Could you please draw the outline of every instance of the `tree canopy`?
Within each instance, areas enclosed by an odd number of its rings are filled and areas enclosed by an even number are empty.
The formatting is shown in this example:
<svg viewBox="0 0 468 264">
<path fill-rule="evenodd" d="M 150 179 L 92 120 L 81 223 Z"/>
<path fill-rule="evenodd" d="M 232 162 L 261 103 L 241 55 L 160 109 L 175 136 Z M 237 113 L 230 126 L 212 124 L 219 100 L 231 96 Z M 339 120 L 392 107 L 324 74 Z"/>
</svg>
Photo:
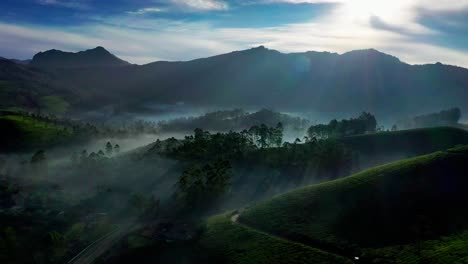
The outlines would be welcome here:
<svg viewBox="0 0 468 264">
<path fill-rule="evenodd" d="M 309 138 L 321 138 L 319 139 L 334 137 L 340 137 L 347 136 L 356 135 L 375 132 L 377 127 L 377 122 L 375 116 L 370 113 L 364 112 L 357 118 L 344 119 L 340 121 L 334 119 L 330 121 L 328 125 L 323 124 L 313 125 L 309 128 L 307 132 Z"/>
</svg>

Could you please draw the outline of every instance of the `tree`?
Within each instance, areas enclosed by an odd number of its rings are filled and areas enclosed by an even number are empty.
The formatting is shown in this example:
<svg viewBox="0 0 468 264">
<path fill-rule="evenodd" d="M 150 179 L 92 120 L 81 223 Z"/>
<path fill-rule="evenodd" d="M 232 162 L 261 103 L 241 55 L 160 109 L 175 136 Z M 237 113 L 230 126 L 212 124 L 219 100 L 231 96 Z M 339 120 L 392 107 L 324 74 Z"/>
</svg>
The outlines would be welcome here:
<svg viewBox="0 0 468 264">
<path fill-rule="evenodd" d="M 274 146 L 275 144 L 278 148 L 279 147 L 282 145 L 283 137 L 283 130 L 284 130 L 283 126 L 281 122 L 278 122 L 277 126 L 273 130 L 273 139 L 272 139 Z"/>
<path fill-rule="evenodd" d="M 324 139 L 331 138 L 354 135 L 362 134 L 371 132 L 375 132 L 377 128 L 377 122 L 375 118 L 371 113 L 364 112 L 357 118 L 345 119 L 338 121 L 335 119 L 331 120 L 328 125 L 322 124 L 314 125 L 310 127 L 307 132 L 309 138 L 313 138 Z"/>
<path fill-rule="evenodd" d="M 333 139 L 326 139 L 318 142 L 314 151 L 314 155 L 319 169 L 326 171 L 331 173 L 332 178 L 336 178 L 340 170 L 343 170 L 347 172 L 350 170 L 352 163 L 352 153 L 341 143 Z"/>
<path fill-rule="evenodd" d="M 364 112 L 359 116 L 358 121 L 359 119 L 362 123 L 363 121 L 363 131 L 359 131 L 363 133 L 368 132 L 375 132 L 377 127 L 377 122 L 375 116 L 369 113 L 365 112 Z"/>
<path fill-rule="evenodd" d="M 117 144 L 115 144 L 114 147 L 114 152 L 118 154 L 120 151 L 120 146 Z"/>
<path fill-rule="evenodd" d="M 81 162 L 85 162 L 86 161 L 88 157 L 88 153 L 87 150 L 83 150 L 80 155 L 80 160 Z"/>
<path fill-rule="evenodd" d="M 248 131 L 249 134 L 251 138 L 252 142 L 255 142 L 253 143 L 257 144 L 259 140 L 259 132 L 260 128 L 257 126 L 252 126 Z"/>
<path fill-rule="evenodd" d="M 106 145 L 105 148 L 106 146 L 106 151 L 107 155 L 112 155 L 113 149 L 113 147 L 111 143 L 109 142 L 108 141 Z"/>
<path fill-rule="evenodd" d="M 231 174 L 230 170 L 232 168 L 228 160 L 218 160 L 218 161 L 204 165 L 203 167 L 193 166 L 184 171 L 182 175 L 179 178 L 177 185 L 178 190 L 177 195 L 186 207 L 207 207 L 220 196 L 226 192 L 229 185 L 230 185 Z"/>
</svg>

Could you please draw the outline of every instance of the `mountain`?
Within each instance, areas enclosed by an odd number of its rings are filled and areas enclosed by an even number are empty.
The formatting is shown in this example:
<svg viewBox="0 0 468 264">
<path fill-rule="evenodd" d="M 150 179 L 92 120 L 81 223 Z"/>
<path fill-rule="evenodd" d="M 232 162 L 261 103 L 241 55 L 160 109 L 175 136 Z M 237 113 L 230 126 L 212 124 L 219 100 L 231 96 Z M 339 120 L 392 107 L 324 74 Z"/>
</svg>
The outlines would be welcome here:
<svg viewBox="0 0 468 264">
<path fill-rule="evenodd" d="M 54 50 L 37 54 L 29 67 L 37 67 L 49 73 L 54 79 L 50 85 L 60 90 L 77 91 L 86 97 L 79 97 L 79 107 L 95 108 L 109 106 L 123 110 L 136 109 L 148 104 L 174 104 L 183 102 L 188 105 L 227 107 L 264 107 L 290 110 L 332 112 L 352 112 L 369 111 L 382 116 L 402 116 L 454 107 L 460 107 L 462 111 L 468 111 L 468 70 L 460 67 L 439 64 L 409 65 L 396 58 L 373 49 L 352 51 L 342 54 L 324 52 L 282 53 L 261 47 L 183 62 L 173 62 L 161 61 L 139 66 L 124 62 L 102 48 L 75 53 L 70 53 Z"/>
<path fill-rule="evenodd" d="M 32 61 L 30 60 L 26 60 L 12 59 L 8 59 L 0 56 L 0 61 L 10 61 L 15 63 L 18 64 L 26 65 L 30 63 Z"/>
<path fill-rule="evenodd" d="M 39 68 L 31 67 L 27 65 L 17 63 L 8 59 L 0 59 L 0 110 L 21 110 L 38 111 L 47 110 L 46 103 L 52 96 L 56 99 L 76 105 L 76 101 L 84 97 L 79 95 L 73 90 L 68 90 L 54 84 L 54 79 L 53 75 Z"/>
<path fill-rule="evenodd" d="M 49 50 L 44 52 L 40 52 L 34 56 L 30 64 L 37 67 L 54 68 L 70 68 L 93 67 L 109 67 L 129 65 L 129 63 L 118 58 L 102 47 L 96 47 L 96 48 L 88 50 L 75 53 L 69 52 L 65 52 L 58 50 Z"/>
</svg>

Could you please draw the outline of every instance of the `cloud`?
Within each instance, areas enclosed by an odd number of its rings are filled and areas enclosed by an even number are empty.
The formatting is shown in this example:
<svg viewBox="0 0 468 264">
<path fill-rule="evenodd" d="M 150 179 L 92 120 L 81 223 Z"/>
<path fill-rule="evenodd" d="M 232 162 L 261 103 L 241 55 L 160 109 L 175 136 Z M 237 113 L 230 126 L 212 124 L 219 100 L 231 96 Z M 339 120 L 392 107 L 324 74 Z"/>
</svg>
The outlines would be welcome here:
<svg viewBox="0 0 468 264">
<path fill-rule="evenodd" d="M 23 26 L 0 23 L 0 35 L 5 37 L 0 38 L 0 54 L 7 57 L 29 58 L 37 52 L 53 48 L 71 51 L 75 51 L 87 49 L 100 45 L 105 47 L 118 56 L 131 62 L 140 64 L 160 60 L 188 60 L 215 55 L 235 50 L 239 50 L 261 45 L 284 52 L 298 52 L 312 50 L 337 52 L 341 53 L 356 49 L 369 48 L 374 48 L 396 56 L 409 63 L 430 63 L 440 61 L 444 63 L 459 65 L 468 67 L 468 54 L 452 49 L 442 47 L 412 38 L 392 31 L 382 30 L 359 24 L 353 24 L 346 27 L 339 27 L 335 24 L 331 23 L 332 17 L 324 17 L 317 21 L 263 28 L 216 28 L 205 22 L 189 22 L 159 19 L 120 17 L 116 17 L 105 25 L 98 23 L 76 27 L 58 28 L 31 26 Z"/>
<path fill-rule="evenodd" d="M 75 9 L 89 9 L 90 7 L 86 1 L 70 0 L 38 0 L 38 3 L 42 5 L 58 6 L 63 7 Z"/>
<path fill-rule="evenodd" d="M 180 9 L 184 11 L 212 11 L 227 10 L 229 7 L 228 3 L 220 0 L 170 0 L 171 3 L 176 6 Z"/>
<path fill-rule="evenodd" d="M 135 11 L 131 11 L 127 12 L 127 13 L 135 15 L 142 15 L 150 13 L 155 13 L 166 12 L 167 10 L 163 8 L 153 7 L 149 7 L 145 8 L 142 8 Z"/>
<path fill-rule="evenodd" d="M 201 12 L 216 11 L 223 11 L 229 9 L 229 5 L 225 2 L 221 0 L 167 0 L 162 2 L 158 2 L 164 7 L 147 7 L 138 9 L 134 11 L 129 11 L 126 13 L 133 15 L 142 15 L 154 13 L 158 13 L 165 12 L 169 13 L 173 12 L 182 13 Z"/>
<path fill-rule="evenodd" d="M 448 0 L 448 6 L 439 4 L 434 0 L 396 1 L 364 0 L 337 0 L 329 2 L 341 2 L 329 11 L 311 20 L 293 24 L 281 24 L 271 27 L 217 27 L 205 20 L 189 21 L 191 20 L 157 19 L 146 16 L 135 16 L 145 13 L 144 9 L 133 11 L 134 15 L 127 15 L 102 17 L 79 27 L 40 27 L 32 25 L 0 24 L 0 55 L 10 57 L 27 58 L 39 51 L 52 48 L 74 51 L 86 49 L 101 45 L 128 61 L 141 64 L 158 60 L 187 60 L 214 55 L 261 45 L 284 52 L 298 52 L 312 50 L 337 52 L 342 53 L 353 49 L 374 48 L 396 56 L 409 63 L 425 63 L 440 62 L 468 67 L 468 55 L 464 49 L 448 45 L 434 40 L 443 39 L 445 32 L 451 32 L 446 27 L 457 27 L 451 37 L 457 38 L 456 34 L 467 29 L 463 26 L 464 8 L 467 0 L 454 1 Z M 194 1 L 171 0 L 172 7 L 195 11 L 224 10 L 229 7 L 213 7 L 211 3 L 225 3 L 217 1 Z M 422 14 L 432 22 L 437 21 L 448 22 L 438 28 L 422 22 Z M 457 19 L 447 19 L 455 16 L 453 12 L 459 12 Z M 424 11 L 419 7 L 424 4 L 428 7 Z M 297 2 L 296 0 L 274 0 L 278 1 Z M 147 12 L 160 12 L 155 9 Z M 307 1 L 313 3 L 326 1 Z"/>
</svg>

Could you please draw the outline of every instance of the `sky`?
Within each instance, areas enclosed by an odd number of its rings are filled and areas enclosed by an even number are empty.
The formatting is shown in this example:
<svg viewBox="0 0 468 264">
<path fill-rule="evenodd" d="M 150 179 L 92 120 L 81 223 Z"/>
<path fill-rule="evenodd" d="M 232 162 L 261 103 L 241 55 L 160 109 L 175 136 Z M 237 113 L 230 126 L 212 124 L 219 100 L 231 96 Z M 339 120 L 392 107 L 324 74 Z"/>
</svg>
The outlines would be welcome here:
<svg viewBox="0 0 468 264">
<path fill-rule="evenodd" d="M 262 45 L 283 52 L 324 51 L 343 53 L 351 50 L 373 48 L 398 57 L 407 63 L 418 64 L 441 62 L 447 64 L 468 67 L 468 0 L 393 0 L 389 1 L 375 0 L 0 0 L 0 56 L 9 58 L 28 59 L 38 52 L 53 49 L 68 51 L 79 51 L 102 46 L 119 57 L 132 63 L 142 64 L 160 60 L 188 60 L 215 55 Z"/>
</svg>

